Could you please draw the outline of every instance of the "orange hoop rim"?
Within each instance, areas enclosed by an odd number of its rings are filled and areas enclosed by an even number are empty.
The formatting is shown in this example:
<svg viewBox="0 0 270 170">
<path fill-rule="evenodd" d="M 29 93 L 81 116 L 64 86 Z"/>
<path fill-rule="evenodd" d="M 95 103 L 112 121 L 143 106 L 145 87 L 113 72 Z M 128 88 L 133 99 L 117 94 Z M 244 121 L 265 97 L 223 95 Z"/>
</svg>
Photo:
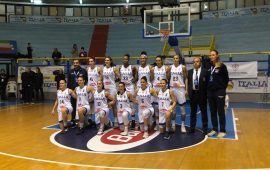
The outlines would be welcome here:
<svg viewBox="0 0 270 170">
<path fill-rule="evenodd" d="M 159 30 L 160 34 L 161 35 L 163 36 L 161 37 L 168 37 L 170 34 L 170 30 L 168 29 L 161 29 Z"/>
</svg>

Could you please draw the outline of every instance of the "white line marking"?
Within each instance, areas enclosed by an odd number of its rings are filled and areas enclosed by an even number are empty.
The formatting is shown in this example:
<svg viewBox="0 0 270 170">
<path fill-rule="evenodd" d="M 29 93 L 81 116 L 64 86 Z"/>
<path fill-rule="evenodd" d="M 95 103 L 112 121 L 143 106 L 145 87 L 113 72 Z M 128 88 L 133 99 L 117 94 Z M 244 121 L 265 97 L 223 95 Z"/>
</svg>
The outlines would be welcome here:
<svg viewBox="0 0 270 170">
<path fill-rule="evenodd" d="M 238 140 L 237 130 L 236 125 L 235 119 L 236 119 L 234 115 L 234 109 L 233 108 L 231 109 L 232 111 L 233 123 L 235 135 L 235 140 Z"/>
<path fill-rule="evenodd" d="M 155 169 L 147 168 L 149 169 L 145 168 L 135 168 L 119 167 L 103 166 L 99 166 L 83 164 L 72 163 L 56 161 L 46 160 L 34 158 L 21 156 L 10 154 L 2 152 L 0 152 L 0 155 L 10 156 L 11 157 L 23 159 L 35 161 L 42 162 L 58 164 L 66 165 L 71 166 L 69 165 L 83 167 L 98 168 L 115 169 L 123 169 L 134 170 L 138 169 L 155 170 L 165 170 L 163 169 Z M 174 169 L 166 169 L 169 170 L 176 170 Z"/>
</svg>

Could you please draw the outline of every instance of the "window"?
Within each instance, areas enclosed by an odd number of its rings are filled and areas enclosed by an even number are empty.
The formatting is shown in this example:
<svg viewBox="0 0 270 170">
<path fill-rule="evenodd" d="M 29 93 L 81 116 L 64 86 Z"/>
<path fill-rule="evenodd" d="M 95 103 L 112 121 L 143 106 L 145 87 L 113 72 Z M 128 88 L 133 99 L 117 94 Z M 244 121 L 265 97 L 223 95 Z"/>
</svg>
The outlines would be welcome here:
<svg viewBox="0 0 270 170">
<path fill-rule="evenodd" d="M 213 11 L 217 10 L 217 2 L 210 2 L 210 10 Z"/>
<path fill-rule="evenodd" d="M 66 16 L 73 16 L 73 8 L 66 8 L 65 15 Z"/>
<path fill-rule="evenodd" d="M 105 10 L 105 16 L 107 17 L 111 17 L 112 15 L 112 11 L 113 11 L 112 7 L 108 7 L 110 8 L 106 7 Z"/>
<path fill-rule="evenodd" d="M 48 7 L 42 7 L 41 10 L 42 15 L 44 16 L 48 16 Z"/>
<path fill-rule="evenodd" d="M 5 9 L 5 5 L 4 4 L 0 4 L 0 14 L 4 14 L 3 15 L 6 13 Z"/>
<path fill-rule="evenodd" d="M 41 14 L 41 8 L 36 6 L 33 6 L 33 15 L 36 16 L 40 16 Z"/>
<path fill-rule="evenodd" d="M 57 10 L 57 15 L 60 16 L 65 16 L 65 8 L 63 7 L 58 7 Z"/>
<path fill-rule="evenodd" d="M 234 9 L 235 7 L 235 0 L 227 0 L 227 9 Z"/>
<path fill-rule="evenodd" d="M 195 3 L 191 3 L 190 5 L 191 13 L 199 13 L 200 11 L 200 6 L 199 2 Z"/>
<path fill-rule="evenodd" d="M 24 6 L 24 15 L 32 15 L 32 7 L 30 6 Z"/>
<path fill-rule="evenodd" d="M 57 7 L 49 7 L 49 16 L 57 16 Z"/>
<path fill-rule="evenodd" d="M 88 7 L 84 7 L 83 9 L 82 7 L 82 16 L 87 17 L 89 16 L 89 8 Z"/>
<path fill-rule="evenodd" d="M 97 16 L 100 17 L 104 17 L 104 7 L 98 7 L 97 10 Z"/>
<path fill-rule="evenodd" d="M 243 8 L 244 6 L 244 0 L 239 0 L 235 1 L 237 2 L 237 8 Z"/>
<path fill-rule="evenodd" d="M 74 8 L 74 16 L 80 17 L 81 16 L 82 16 L 81 8 Z"/>
<path fill-rule="evenodd" d="M 90 8 L 90 16 L 92 17 L 96 17 L 96 8 Z"/>
<path fill-rule="evenodd" d="M 255 0 L 255 5 L 258 6 L 264 5 L 264 0 Z"/>
<path fill-rule="evenodd" d="M 245 7 L 250 7 L 254 6 L 254 0 L 245 0 Z"/>
<path fill-rule="evenodd" d="M 218 1 L 218 8 L 219 10 L 223 10 L 226 9 L 226 2 L 223 0 L 222 1 Z"/>
<path fill-rule="evenodd" d="M 119 16 L 120 14 L 119 7 L 114 7 L 113 10 L 113 16 Z"/>
<path fill-rule="evenodd" d="M 23 6 L 16 6 L 15 10 L 15 14 L 18 15 L 23 15 Z"/>
</svg>

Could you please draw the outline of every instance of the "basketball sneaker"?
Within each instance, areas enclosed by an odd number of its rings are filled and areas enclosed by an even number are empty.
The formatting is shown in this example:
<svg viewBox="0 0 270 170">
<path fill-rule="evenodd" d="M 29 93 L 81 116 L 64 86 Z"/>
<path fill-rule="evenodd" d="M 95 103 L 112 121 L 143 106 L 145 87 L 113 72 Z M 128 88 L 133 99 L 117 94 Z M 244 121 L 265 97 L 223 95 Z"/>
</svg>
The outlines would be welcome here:
<svg viewBox="0 0 270 170">
<path fill-rule="evenodd" d="M 132 120 L 131 123 L 131 127 L 130 128 L 131 130 L 135 130 L 135 126 L 136 126 L 135 120 Z"/>
<path fill-rule="evenodd" d="M 148 138 L 149 136 L 148 132 L 144 132 L 143 138 Z"/>
<path fill-rule="evenodd" d="M 184 124 L 182 124 L 181 127 L 181 131 L 182 133 L 186 133 L 186 129 Z"/>
<path fill-rule="evenodd" d="M 170 135 L 168 131 L 166 131 L 164 137 L 164 139 L 169 140 L 170 139 Z"/>
<path fill-rule="evenodd" d="M 226 133 L 224 132 L 219 132 L 217 136 L 217 138 L 224 138 L 226 135 Z"/>
<path fill-rule="evenodd" d="M 123 136 L 128 136 L 128 131 L 124 131 L 119 134 Z"/>
<path fill-rule="evenodd" d="M 206 135 L 209 137 L 213 136 L 217 134 L 217 132 L 213 130 L 212 130 Z"/>
<path fill-rule="evenodd" d="M 97 135 L 102 135 L 103 133 L 103 128 L 99 128 Z"/>
</svg>

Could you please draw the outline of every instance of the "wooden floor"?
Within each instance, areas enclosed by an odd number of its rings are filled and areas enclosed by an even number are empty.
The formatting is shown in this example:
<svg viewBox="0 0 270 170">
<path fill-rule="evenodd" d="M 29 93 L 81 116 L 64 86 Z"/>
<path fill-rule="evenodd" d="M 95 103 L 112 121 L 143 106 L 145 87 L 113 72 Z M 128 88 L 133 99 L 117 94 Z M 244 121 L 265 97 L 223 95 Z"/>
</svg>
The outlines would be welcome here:
<svg viewBox="0 0 270 170">
<path fill-rule="evenodd" d="M 57 122 L 57 116 L 50 116 L 52 104 L 36 104 L 34 105 L 20 105 L 0 108 L 0 169 L 32 169 L 30 170 L 75 169 L 104 169 L 108 168 L 115 169 L 129 169 L 133 168 L 140 169 L 231 169 L 253 169 L 270 168 L 270 110 L 264 109 L 234 109 L 235 117 L 237 118 L 238 140 L 232 140 L 208 139 L 201 144 L 193 147 L 175 151 L 147 154 L 117 154 L 100 154 L 86 153 L 64 149 L 52 144 L 49 139 L 50 135 L 56 130 L 44 130 L 43 127 L 53 124 Z"/>
</svg>

